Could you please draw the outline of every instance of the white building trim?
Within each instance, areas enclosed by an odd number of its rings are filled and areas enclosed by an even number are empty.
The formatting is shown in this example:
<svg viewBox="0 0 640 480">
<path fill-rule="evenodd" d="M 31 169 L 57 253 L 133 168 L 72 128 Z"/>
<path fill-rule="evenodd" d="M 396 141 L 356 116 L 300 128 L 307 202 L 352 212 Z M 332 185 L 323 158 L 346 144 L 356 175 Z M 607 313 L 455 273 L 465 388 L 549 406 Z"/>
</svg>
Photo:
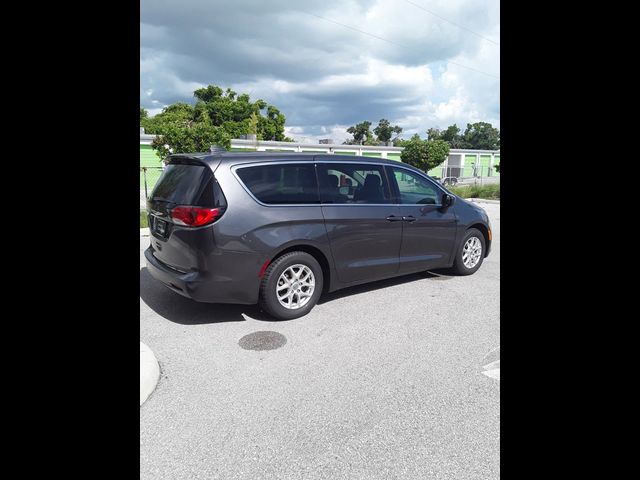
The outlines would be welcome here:
<svg viewBox="0 0 640 480">
<path fill-rule="evenodd" d="M 346 145 L 291 142 L 269 141 L 259 141 L 244 139 L 231 139 L 231 148 L 255 148 L 259 151 L 284 150 L 296 152 L 309 151 L 320 153 L 337 154 L 350 152 L 354 152 L 356 156 L 363 156 L 364 153 L 379 153 L 381 158 L 388 159 L 388 154 L 401 154 L 403 147 L 383 146 Z M 475 155 L 477 165 L 481 155 L 491 155 L 491 167 L 493 167 L 494 158 L 496 154 L 500 155 L 500 150 L 451 149 L 450 150 L 450 155 L 461 155 L 461 168 L 464 170 L 466 154 Z M 155 137 L 155 135 L 147 134 L 140 134 L 140 145 L 150 145 Z M 445 168 L 448 164 L 448 158 L 443 165 Z"/>
</svg>

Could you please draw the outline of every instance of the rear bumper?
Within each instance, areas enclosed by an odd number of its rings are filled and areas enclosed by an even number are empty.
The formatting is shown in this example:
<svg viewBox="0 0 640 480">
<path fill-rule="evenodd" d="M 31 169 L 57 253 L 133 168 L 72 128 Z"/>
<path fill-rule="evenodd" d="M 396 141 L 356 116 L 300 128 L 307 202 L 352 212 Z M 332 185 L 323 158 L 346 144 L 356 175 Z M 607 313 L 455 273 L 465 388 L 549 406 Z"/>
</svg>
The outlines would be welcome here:
<svg viewBox="0 0 640 480">
<path fill-rule="evenodd" d="M 191 272 L 183 273 L 173 269 L 158 260 L 153 254 L 153 250 L 150 246 L 144 253 L 149 273 L 169 289 L 183 296 L 199 302 L 216 303 L 256 304 L 258 300 L 259 279 L 257 273 L 254 278 L 248 278 L 231 281 L 229 277 L 202 272 Z"/>
</svg>

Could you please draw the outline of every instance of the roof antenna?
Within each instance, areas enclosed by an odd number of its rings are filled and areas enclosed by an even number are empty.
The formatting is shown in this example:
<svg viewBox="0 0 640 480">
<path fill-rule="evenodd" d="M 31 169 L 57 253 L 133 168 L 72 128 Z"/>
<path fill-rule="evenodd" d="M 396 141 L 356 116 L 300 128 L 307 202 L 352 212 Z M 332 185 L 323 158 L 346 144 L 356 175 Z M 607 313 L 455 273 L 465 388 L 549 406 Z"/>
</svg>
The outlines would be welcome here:
<svg viewBox="0 0 640 480">
<path fill-rule="evenodd" d="M 226 149 L 218 145 L 211 145 L 210 148 L 209 152 L 212 153 L 222 153 L 227 151 Z"/>
</svg>

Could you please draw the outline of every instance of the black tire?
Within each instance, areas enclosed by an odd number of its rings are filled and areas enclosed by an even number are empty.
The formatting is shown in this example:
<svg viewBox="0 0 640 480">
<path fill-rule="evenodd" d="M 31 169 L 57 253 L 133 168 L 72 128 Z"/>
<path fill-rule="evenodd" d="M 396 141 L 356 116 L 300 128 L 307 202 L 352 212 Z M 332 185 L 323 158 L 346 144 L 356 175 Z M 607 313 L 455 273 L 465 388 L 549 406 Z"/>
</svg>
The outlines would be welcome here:
<svg viewBox="0 0 640 480">
<path fill-rule="evenodd" d="M 483 262 L 486 250 L 486 244 L 484 236 L 480 231 L 474 228 L 471 228 L 466 231 L 465 235 L 460 243 L 457 251 L 452 269 L 453 273 L 460 275 L 470 275 L 474 273 L 479 269 Z M 465 245 L 473 237 L 478 238 L 482 248 L 479 260 L 471 269 L 464 265 L 463 257 Z"/>
<path fill-rule="evenodd" d="M 317 302 L 322 292 L 323 286 L 323 274 L 321 266 L 314 257 L 307 253 L 300 251 L 295 251 L 284 254 L 273 261 L 268 267 L 263 276 L 260 287 L 259 304 L 269 314 L 279 320 L 288 320 L 298 318 L 303 316 L 310 312 Z M 306 304 L 299 308 L 295 309 L 289 309 L 280 304 L 276 295 L 276 285 L 281 275 L 290 267 L 297 264 L 304 265 L 310 269 L 314 276 L 315 284 L 312 294 Z"/>
</svg>

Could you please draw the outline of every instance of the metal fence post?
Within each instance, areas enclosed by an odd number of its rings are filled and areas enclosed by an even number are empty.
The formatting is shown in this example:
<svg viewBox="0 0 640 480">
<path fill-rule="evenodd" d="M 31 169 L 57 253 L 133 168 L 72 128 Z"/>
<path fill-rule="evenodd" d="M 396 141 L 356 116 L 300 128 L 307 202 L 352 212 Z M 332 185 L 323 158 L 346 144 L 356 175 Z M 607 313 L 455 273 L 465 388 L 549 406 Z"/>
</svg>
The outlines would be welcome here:
<svg viewBox="0 0 640 480">
<path fill-rule="evenodd" d="M 148 199 L 147 183 L 146 172 L 146 167 L 142 167 L 144 180 L 145 195 L 145 199 Z"/>
</svg>

